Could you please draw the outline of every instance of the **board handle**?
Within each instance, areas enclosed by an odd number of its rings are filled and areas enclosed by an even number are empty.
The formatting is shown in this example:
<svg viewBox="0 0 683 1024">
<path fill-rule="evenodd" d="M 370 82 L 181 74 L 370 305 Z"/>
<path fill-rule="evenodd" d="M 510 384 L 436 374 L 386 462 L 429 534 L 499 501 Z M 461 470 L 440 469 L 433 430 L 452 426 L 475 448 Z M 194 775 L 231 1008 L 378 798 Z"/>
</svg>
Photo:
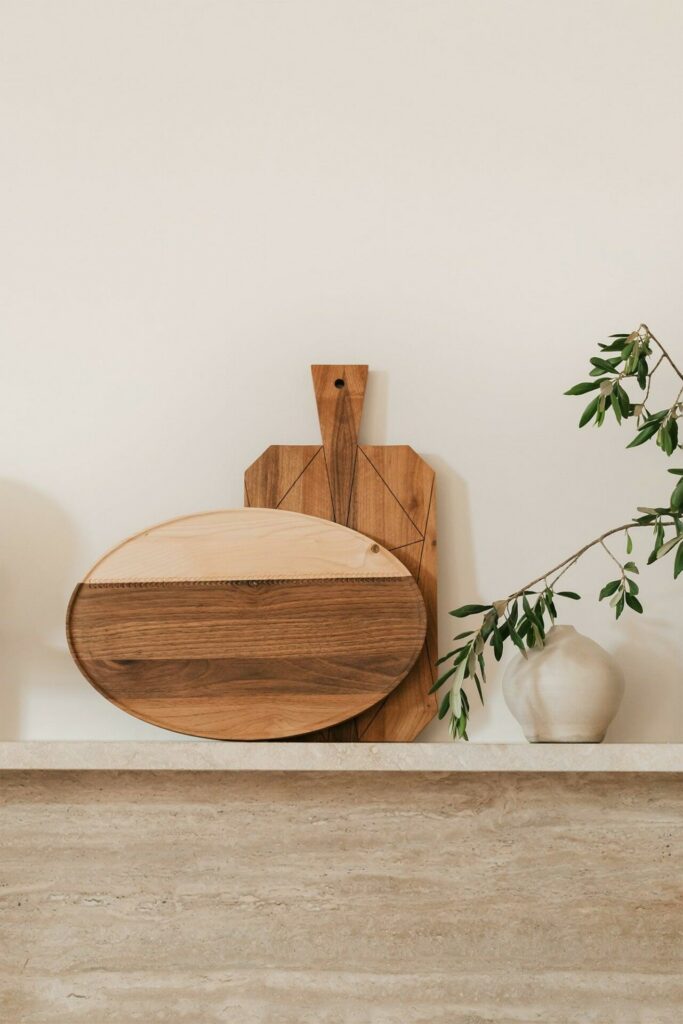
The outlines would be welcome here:
<svg viewBox="0 0 683 1024">
<path fill-rule="evenodd" d="M 357 453 L 358 438 L 368 375 L 368 365 L 318 365 L 311 366 L 321 433 L 331 492 L 335 523 L 348 525 L 351 494 Z"/>
</svg>

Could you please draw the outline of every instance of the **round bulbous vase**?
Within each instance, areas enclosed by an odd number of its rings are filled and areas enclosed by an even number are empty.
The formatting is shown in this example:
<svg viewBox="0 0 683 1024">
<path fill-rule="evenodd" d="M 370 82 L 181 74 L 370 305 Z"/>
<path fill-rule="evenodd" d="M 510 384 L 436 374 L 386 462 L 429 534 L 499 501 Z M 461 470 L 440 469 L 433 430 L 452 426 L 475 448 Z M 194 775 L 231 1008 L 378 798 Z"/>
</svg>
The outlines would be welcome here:
<svg viewBox="0 0 683 1024">
<path fill-rule="evenodd" d="M 603 739 L 608 726 L 617 712 L 623 695 L 624 681 L 618 666 L 610 654 L 591 639 L 580 634 L 572 625 L 555 625 L 547 632 L 545 647 L 529 650 L 527 660 L 519 652 L 509 664 L 503 677 L 503 692 L 508 707 L 521 726 L 528 742 L 600 743 Z"/>
</svg>

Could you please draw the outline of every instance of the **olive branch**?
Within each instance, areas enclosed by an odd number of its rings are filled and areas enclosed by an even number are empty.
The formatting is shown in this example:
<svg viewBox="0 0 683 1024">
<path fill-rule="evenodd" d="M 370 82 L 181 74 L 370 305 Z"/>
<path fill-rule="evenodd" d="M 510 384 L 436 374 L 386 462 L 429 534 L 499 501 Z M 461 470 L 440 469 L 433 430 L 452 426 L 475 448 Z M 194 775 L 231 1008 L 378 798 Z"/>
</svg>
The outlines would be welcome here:
<svg viewBox="0 0 683 1024">
<path fill-rule="evenodd" d="M 597 600 L 608 599 L 618 620 L 626 607 L 639 614 L 644 610 L 639 598 L 638 565 L 631 559 L 622 562 L 606 543 L 607 539 L 620 534 L 625 536 L 627 557 L 633 552 L 633 531 L 652 527 L 653 546 L 646 563 L 650 564 L 675 551 L 673 570 L 674 579 L 683 571 L 683 469 L 668 469 L 679 478 L 667 506 L 637 508 L 640 515 L 599 535 L 551 568 L 503 598 L 487 604 L 467 604 L 449 613 L 459 619 L 478 614 L 483 616 L 478 627 L 454 636 L 457 645 L 438 660 L 437 664 L 452 663 L 435 682 L 430 692 L 436 692 L 447 682 L 451 683 L 439 705 L 440 720 L 448 714 L 451 737 L 468 739 L 467 728 L 470 710 L 467 681 L 473 681 L 482 704 L 486 672 L 485 653 L 488 645 L 499 662 L 506 642 L 511 641 L 525 658 L 529 649 L 544 647 L 547 629 L 557 620 L 556 598 L 580 600 L 578 592 L 557 589 L 558 581 L 591 549 L 600 546 L 617 568 L 617 575 L 602 587 Z M 683 415 L 683 374 L 668 352 L 644 323 L 636 331 L 611 335 L 608 341 L 599 345 L 600 353 L 590 359 L 589 380 L 576 384 L 564 393 L 573 397 L 595 392 L 578 421 L 581 428 L 592 422 L 600 428 L 611 410 L 619 426 L 625 420 L 635 420 L 636 434 L 627 447 L 634 448 L 654 439 L 667 457 L 683 446 L 679 441 L 678 419 Z M 657 412 L 649 408 L 652 381 L 656 372 L 665 363 L 682 384 L 671 405 Z M 634 400 L 628 390 L 635 385 L 644 393 Z"/>
</svg>

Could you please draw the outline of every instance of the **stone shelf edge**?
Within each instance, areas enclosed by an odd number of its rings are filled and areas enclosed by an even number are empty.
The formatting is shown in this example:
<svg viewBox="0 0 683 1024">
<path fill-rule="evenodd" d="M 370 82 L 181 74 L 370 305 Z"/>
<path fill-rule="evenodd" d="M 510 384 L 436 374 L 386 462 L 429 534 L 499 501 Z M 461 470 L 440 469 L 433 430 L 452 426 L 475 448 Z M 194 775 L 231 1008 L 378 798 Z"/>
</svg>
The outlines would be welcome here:
<svg viewBox="0 0 683 1024">
<path fill-rule="evenodd" d="M 683 744 L 514 744 L 388 743 L 384 744 L 340 743 L 256 743 L 201 741 L 33 741 L 29 742 L 0 742 L 0 770 L 171 771 L 261 771 L 440 772 L 683 772 Z"/>
</svg>

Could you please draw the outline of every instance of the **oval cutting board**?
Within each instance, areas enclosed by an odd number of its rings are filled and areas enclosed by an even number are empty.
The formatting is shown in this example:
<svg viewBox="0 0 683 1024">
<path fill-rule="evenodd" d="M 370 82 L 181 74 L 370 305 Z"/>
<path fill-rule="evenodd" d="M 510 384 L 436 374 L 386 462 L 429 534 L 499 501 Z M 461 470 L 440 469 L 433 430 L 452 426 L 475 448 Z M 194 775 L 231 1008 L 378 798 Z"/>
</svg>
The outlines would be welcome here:
<svg viewBox="0 0 683 1024">
<path fill-rule="evenodd" d="M 358 532 L 315 517 L 273 509 L 243 509 L 194 515 L 167 522 L 131 538 L 103 557 L 74 590 L 68 613 L 67 632 L 72 655 L 86 678 L 109 700 L 136 717 L 168 729 L 197 736 L 241 740 L 271 739 L 301 734 L 343 721 L 384 698 L 408 672 L 422 649 L 426 626 L 425 608 L 418 586 L 406 567 L 392 554 Z"/>
</svg>

